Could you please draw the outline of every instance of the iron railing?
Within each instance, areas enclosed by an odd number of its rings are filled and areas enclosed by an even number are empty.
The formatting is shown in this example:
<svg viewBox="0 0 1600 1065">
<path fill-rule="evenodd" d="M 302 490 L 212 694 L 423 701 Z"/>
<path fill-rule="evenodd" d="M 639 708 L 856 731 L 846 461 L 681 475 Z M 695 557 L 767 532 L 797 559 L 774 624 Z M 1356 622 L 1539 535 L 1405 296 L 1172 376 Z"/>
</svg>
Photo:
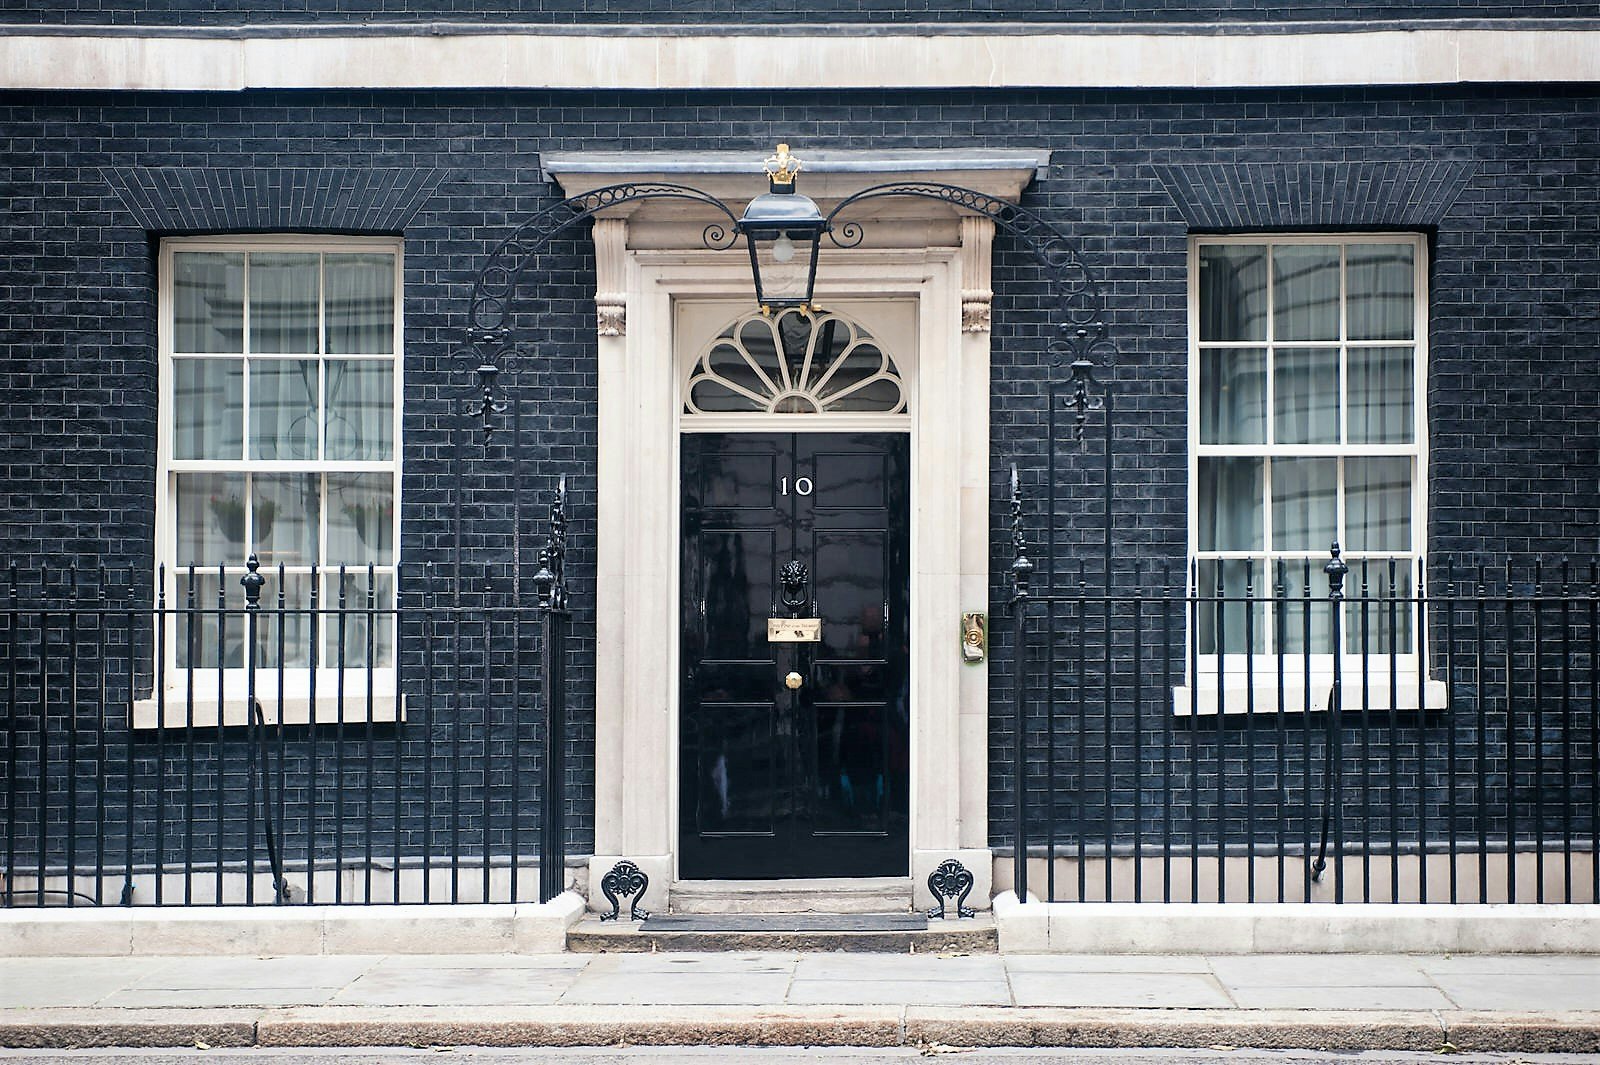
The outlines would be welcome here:
<svg viewBox="0 0 1600 1065">
<path fill-rule="evenodd" d="M 1011 888 L 1053 901 L 1591 902 L 1600 897 L 1600 865 L 1595 860 L 1600 800 L 1600 573 L 1593 563 L 1467 565 L 1443 560 L 1344 560 L 1336 546 L 1322 559 L 1160 567 L 1129 560 L 1105 582 L 1088 578 L 1042 594 L 1021 531 L 1021 499 L 1013 495 L 1016 529 L 1008 652 L 1006 766 L 1010 809 L 996 822 L 1010 830 Z"/>
<path fill-rule="evenodd" d="M 436 574 L 433 565 L 401 569 L 392 584 L 372 569 L 311 572 L 308 583 L 250 560 L 245 568 L 158 574 L 154 601 L 138 602 L 136 574 L 10 573 L 0 610 L 0 738 L 4 743 L 0 897 L 6 905 L 495 902 L 549 900 L 566 886 L 567 592 L 562 574 L 564 518 L 558 493 L 551 534 L 527 594 L 514 576 Z M 310 596 L 297 603 L 286 589 L 308 587 Z"/>
</svg>

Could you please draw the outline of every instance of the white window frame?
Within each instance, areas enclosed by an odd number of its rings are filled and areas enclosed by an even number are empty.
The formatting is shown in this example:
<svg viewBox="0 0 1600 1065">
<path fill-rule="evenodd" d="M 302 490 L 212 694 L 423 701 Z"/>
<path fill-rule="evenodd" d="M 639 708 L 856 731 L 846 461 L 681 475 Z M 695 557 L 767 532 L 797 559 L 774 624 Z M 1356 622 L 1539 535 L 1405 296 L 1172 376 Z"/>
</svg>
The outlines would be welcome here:
<svg viewBox="0 0 1600 1065">
<path fill-rule="evenodd" d="M 1272 596 L 1278 558 L 1298 567 L 1304 558 L 1312 561 L 1312 602 L 1326 609 L 1326 590 L 1321 578 L 1328 551 L 1271 551 L 1272 493 L 1270 462 L 1263 476 L 1263 548 L 1259 551 L 1199 553 L 1199 461 L 1206 457 L 1404 457 L 1413 459 L 1411 515 L 1413 582 L 1419 577 L 1427 543 L 1428 427 L 1427 396 L 1429 304 L 1427 242 L 1423 234 L 1388 231 L 1325 233 L 1192 234 L 1188 243 L 1187 322 L 1187 559 L 1194 561 L 1264 559 L 1254 595 Z M 1274 408 L 1272 354 L 1276 348 L 1337 348 L 1340 354 L 1339 433 L 1345 437 L 1349 381 L 1347 352 L 1351 348 L 1404 346 L 1408 341 L 1348 341 L 1345 249 L 1354 244 L 1404 243 L 1413 248 L 1413 441 L 1407 444 L 1201 444 L 1200 435 L 1202 351 L 1233 348 L 1266 350 L 1268 371 L 1264 397 L 1266 432 L 1270 439 Z M 1332 341 L 1277 341 L 1273 336 L 1273 290 L 1270 251 L 1267 269 L 1266 337 L 1260 341 L 1202 342 L 1200 328 L 1200 249 L 1208 245 L 1336 245 L 1340 247 L 1339 339 Z M 1173 711 L 1177 715 L 1296 712 L 1328 709 L 1332 676 L 1332 652 L 1280 654 L 1273 646 L 1270 615 L 1258 619 L 1268 646 L 1264 652 L 1225 652 L 1219 671 L 1216 653 L 1196 654 L 1193 643 L 1199 638 L 1186 617 L 1185 670 L 1188 682 L 1173 691 Z M 1444 684 L 1427 678 L 1427 647 L 1418 647 L 1419 626 L 1411 624 L 1412 650 L 1401 654 L 1354 653 L 1343 647 L 1344 707 L 1387 710 L 1393 686 L 1398 708 L 1443 709 Z M 1362 559 L 1399 558 L 1392 552 L 1343 552 L 1350 569 L 1345 594 L 1354 596 L 1360 588 Z M 1344 464 L 1339 463 L 1336 529 L 1344 526 Z M 1388 573 L 1385 565 L 1372 574 L 1381 586 Z M 1280 656 L 1283 682 L 1280 708 Z"/>
<path fill-rule="evenodd" d="M 394 484 L 393 562 L 379 571 L 391 575 L 396 592 L 401 561 L 402 435 L 404 380 L 403 240 L 390 237 L 342 237 L 283 234 L 231 235 L 164 238 L 158 255 L 158 370 L 157 471 L 155 487 L 155 586 L 164 590 L 169 612 L 185 606 L 178 593 L 178 579 L 188 564 L 175 558 L 175 475 L 198 472 L 309 473 L 390 472 Z M 283 251 L 333 253 L 380 250 L 394 255 L 392 456 L 388 461 L 272 460 L 178 460 L 173 457 L 175 361 L 174 253 L 196 251 L 241 253 Z M 297 724 L 404 720 L 403 700 L 397 696 L 396 666 L 400 633 L 396 622 L 389 665 L 369 669 L 364 666 L 345 666 L 341 685 L 340 670 L 319 660 L 315 679 L 309 666 L 284 668 L 281 676 L 274 662 L 257 663 L 256 695 L 268 723 Z M 185 669 L 178 666 L 180 628 L 175 615 L 168 614 L 163 659 L 156 675 L 165 680 L 160 690 L 133 704 L 132 725 L 137 729 L 247 724 L 247 670 L 243 667 Z M 273 625 L 276 567 L 261 567 L 269 583 L 262 597 L 261 624 Z M 236 581 L 245 574 L 244 559 L 226 561 L 225 580 Z M 249 303 L 246 285 L 242 346 L 248 359 Z M 326 521 L 319 535 L 318 558 L 326 552 Z M 244 402 L 248 418 L 249 372 L 245 371 Z M 335 604 L 324 596 L 320 606 L 327 610 Z M 378 610 L 392 610 L 393 603 L 380 603 Z M 326 313 L 319 293 L 319 319 Z M 364 567 L 348 571 L 359 578 Z"/>
</svg>

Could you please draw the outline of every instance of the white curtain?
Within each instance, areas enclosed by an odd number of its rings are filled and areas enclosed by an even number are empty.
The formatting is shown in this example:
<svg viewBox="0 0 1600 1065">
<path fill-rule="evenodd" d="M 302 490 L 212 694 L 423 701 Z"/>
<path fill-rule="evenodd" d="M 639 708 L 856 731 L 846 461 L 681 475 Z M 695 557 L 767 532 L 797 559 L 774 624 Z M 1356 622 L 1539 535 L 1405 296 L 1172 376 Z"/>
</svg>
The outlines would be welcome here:
<svg viewBox="0 0 1600 1065">
<path fill-rule="evenodd" d="M 324 274 L 328 355 L 389 354 L 393 352 L 394 305 L 394 257 L 387 254 L 329 254 L 325 256 Z"/>
</svg>

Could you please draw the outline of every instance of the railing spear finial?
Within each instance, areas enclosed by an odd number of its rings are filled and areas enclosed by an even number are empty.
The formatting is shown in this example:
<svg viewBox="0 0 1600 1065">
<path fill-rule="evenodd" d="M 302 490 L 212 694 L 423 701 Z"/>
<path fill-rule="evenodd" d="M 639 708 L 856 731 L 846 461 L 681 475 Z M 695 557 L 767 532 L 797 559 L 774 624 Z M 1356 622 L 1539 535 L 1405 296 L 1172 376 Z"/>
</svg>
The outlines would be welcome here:
<svg viewBox="0 0 1600 1065">
<path fill-rule="evenodd" d="M 1011 603 L 1015 604 L 1027 598 L 1030 592 L 1031 575 L 1035 567 L 1026 554 L 1027 547 L 1022 518 L 1022 499 L 1018 469 L 1013 463 L 1010 473 L 1010 500 L 1013 558 L 1010 568 L 1013 586 Z"/>
</svg>

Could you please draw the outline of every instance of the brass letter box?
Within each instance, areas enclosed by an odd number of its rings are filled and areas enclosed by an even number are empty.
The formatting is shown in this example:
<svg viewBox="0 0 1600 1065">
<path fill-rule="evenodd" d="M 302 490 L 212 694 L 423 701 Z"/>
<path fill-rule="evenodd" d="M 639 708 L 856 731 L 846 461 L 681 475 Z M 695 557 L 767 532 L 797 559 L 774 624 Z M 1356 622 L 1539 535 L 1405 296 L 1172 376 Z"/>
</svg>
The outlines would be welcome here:
<svg viewBox="0 0 1600 1065">
<path fill-rule="evenodd" d="M 801 643 L 799 642 L 821 642 L 821 618 L 768 618 L 768 642 Z"/>
</svg>

